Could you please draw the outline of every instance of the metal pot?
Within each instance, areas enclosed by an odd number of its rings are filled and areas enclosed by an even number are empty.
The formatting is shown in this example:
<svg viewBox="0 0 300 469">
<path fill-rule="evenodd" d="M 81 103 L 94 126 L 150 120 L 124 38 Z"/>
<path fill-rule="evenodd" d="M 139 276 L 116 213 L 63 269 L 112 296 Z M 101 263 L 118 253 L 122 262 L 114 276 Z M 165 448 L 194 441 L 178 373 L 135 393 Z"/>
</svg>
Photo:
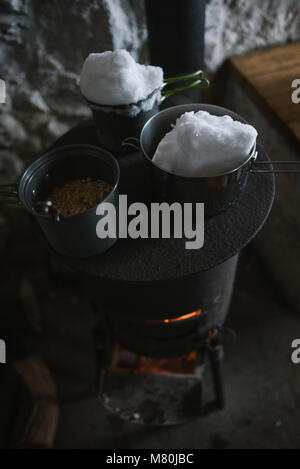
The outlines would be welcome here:
<svg viewBox="0 0 300 469">
<path fill-rule="evenodd" d="M 109 202 L 113 204 L 118 214 L 118 185 L 120 172 L 118 163 L 112 154 L 98 147 L 80 144 L 59 147 L 46 153 L 31 164 L 21 178 L 18 188 L 19 199 L 30 214 L 35 218 L 52 248 L 62 255 L 76 257 L 86 257 L 99 254 L 111 247 L 117 240 L 117 238 L 109 238 L 101 239 L 97 237 L 96 230 L 97 222 L 101 219 L 101 215 L 96 214 L 97 205 L 82 213 L 70 216 L 64 216 L 53 207 L 48 214 L 38 209 L 39 202 L 46 200 L 53 187 L 61 185 L 70 180 L 89 177 L 102 179 L 112 185 L 112 190 L 102 202 Z"/>
<path fill-rule="evenodd" d="M 212 176 L 194 177 L 186 177 L 170 173 L 161 168 L 156 164 L 152 160 L 158 145 L 167 132 L 172 131 L 172 126 L 183 113 L 190 111 L 197 111 L 202 110 L 218 116 L 229 115 L 235 120 L 245 123 L 247 123 L 244 119 L 237 114 L 225 108 L 212 105 L 202 104 L 186 104 L 172 107 L 162 111 L 150 118 L 143 128 L 139 140 L 132 138 L 125 139 L 123 145 L 131 145 L 142 150 L 143 155 L 146 159 L 150 172 L 149 176 L 151 200 L 184 203 L 191 202 L 189 203 L 203 202 L 205 205 L 205 216 L 209 216 L 214 215 L 226 209 L 237 201 L 242 191 L 246 184 L 249 172 L 257 156 L 256 148 L 254 147 L 242 165 L 227 172 L 222 174 L 216 174 Z"/>
<path fill-rule="evenodd" d="M 175 77 L 167 78 L 159 89 L 155 89 L 145 98 L 135 103 L 119 105 L 105 105 L 92 102 L 82 95 L 84 99 L 92 110 L 96 131 L 97 137 L 101 145 L 110 150 L 118 153 L 128 151 L 121 143 L 129 134 L 135 138 L 139 136 L 144 125 L 151 117 L 158 113 L 160 104 L 169 97 L 181 92 L 191 89 L 200 89 L 209 87 L 209 83 L 202 70 L 197 70 L 192 73 Z M 179 85 L 174 88 L 174 84 Z M 171 89 L 166 88 L 170 85 Z"/>
<path fill-rule="evenodd" d="M 131 105 L 119 105 L 111 106 L 101 105 L 92 102 L 84 98 L 92 111 L 97 136 L 99 143 L 109 150 L 117 153 L 128 152 L 128 150 L 122 146 L 122 142 L 127 135 L 139 136 L 144 124 L 160 110 L 157 99 L 153 104 L 152 108 L 146 111 L 141 110 L 135 114 L 133 110 L 134 106 L 137 109 L 144 102 L 151 97 L 154 93 L 151 93 L 146 99 Z M 157 94 L 157 90 L 155 90 L 155 94 Z"/>
</svg>

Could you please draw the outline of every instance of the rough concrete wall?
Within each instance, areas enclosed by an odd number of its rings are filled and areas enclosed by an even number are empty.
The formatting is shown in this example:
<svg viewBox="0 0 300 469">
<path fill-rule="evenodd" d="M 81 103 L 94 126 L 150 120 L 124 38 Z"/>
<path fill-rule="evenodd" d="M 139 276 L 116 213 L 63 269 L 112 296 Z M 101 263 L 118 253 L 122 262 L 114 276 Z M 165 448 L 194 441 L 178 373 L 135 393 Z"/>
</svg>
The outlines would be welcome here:
<svg viewBox="0 0 300 469">
<path fill-rule="evenodd" d="M 7 104 L 0 104 L 0 176 L 8 177 L 22 171 L 24 159 L 34 157 L 51 142 L 71 126 L 90 113 L 79 94 L 77 80 L 83 60 L 89 52 L 124 47 L 131 51 L 136 58 L 146 61 L 145 41 L 147 36 L 143 4 L 142 0 L 50 0 L 42 2 L 38 0 L 0 0 L 0 77 L 7 82 Z M 209 71 L 214 71 L 227 56 L 243 52 L 252 48 L 300 38 L 300 13 L 298 7 L 298 0 L 208 0 L 207 4 L 206 25 L 206 64 Z"/>
<path fill-rule="evenodd" d="M 215 71 L 227 57 L 240 54 L 252 49 L 269 45 L 279 44 L 300 39 L 300 15 L 299 0 L 208 0 L 206 8 L 206 20 L 205 57 L 207 69 L 211 71 Z"/>
<path fill-rule="evenodd" d="M 77 83 L 81 65 L 89 52 L 103 51 L 119 47 L 128 48 L 137 58 L 143 49 L 146 37 L 143 9 L 139 0 L 66 0 L 62 2 L 58 0 L 2 0 L 0 4 L 0 78 L 5 79 L 7 91 L 6 104 L 0 104 L 0 177 L 8 178 L 22 172 L 24 159 L 34 157 L 75 123 L 89 115 L 89 110 L 81 98 Z"/>
</svg>

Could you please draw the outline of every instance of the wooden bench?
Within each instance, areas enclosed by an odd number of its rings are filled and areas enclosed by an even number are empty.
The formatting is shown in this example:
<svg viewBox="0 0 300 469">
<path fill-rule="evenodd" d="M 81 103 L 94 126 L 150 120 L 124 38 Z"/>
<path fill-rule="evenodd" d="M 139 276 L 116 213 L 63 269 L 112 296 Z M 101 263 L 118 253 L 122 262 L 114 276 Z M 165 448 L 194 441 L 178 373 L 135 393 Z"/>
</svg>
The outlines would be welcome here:
<svg viewBox="0 0 300 469">
<path fill-rule="evenodd" d="M 296 42 L 287 45 L 259 50 L 250 52 L 240 56 L 235 56 L 229 59 L 230 68 L 244 90 L 256 104 L 281 130 L 286 136 L 300 148 L 300 104 L 293 103 L 291 98 L 292 92 L 296 89 L 291 87 L 293 80 L 300 79 L 300 42 Z"/>
<path fill-rule="evenodd" d="M 257 128 L 260 140 L 272 161 L 284 161 L 297 160 L 300 156 L 300 104 L 292 103 L 292 94 L 294 90 L 291 83 L 296 79 L 300 79 L 300 41 L 290 44 L 257 50 L 238 56 L 231 57 L 228 61 L 228 69 L 224 68 L 225 74 L 220 76 L 223 95 L 220 94 L 220 104 L 228 108 L 232 108 Z M 263 229 L 255 239 L 253 245 L 261 260 L 286 300 L 293 309 L 300 313 L 300 298 L 299 277 L 300 255 L 300 219 L 299 215 L 300 197 L 300 174 L 282 174 L 276 174 L 276 195 L 271 214 Z M 285 169 L 282 165 L 275 169 Z"/>
</svg>

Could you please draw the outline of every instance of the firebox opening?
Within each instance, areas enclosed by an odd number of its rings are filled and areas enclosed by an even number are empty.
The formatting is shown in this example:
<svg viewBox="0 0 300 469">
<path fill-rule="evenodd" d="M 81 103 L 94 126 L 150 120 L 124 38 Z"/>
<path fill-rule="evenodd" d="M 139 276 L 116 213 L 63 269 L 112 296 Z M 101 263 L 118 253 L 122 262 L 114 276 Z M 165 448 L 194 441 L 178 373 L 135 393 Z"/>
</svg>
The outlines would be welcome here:
<svg viewBox="0 0 300 469">
<path fill-rule="evenodd" d="M 115 344 L 112 365 L 112 369 L 119 371 L 128 371 L 136 373 L 161 374 L 173 374 L 194 375 L 197 364 L 198 355 L 198 351 L 193 351 L 188 354 L 183 355 L 179 357 L 165 359 L 159 358 L 154 358 L 136 354 L 126 349 L 119 344 Z"/>
</svg>

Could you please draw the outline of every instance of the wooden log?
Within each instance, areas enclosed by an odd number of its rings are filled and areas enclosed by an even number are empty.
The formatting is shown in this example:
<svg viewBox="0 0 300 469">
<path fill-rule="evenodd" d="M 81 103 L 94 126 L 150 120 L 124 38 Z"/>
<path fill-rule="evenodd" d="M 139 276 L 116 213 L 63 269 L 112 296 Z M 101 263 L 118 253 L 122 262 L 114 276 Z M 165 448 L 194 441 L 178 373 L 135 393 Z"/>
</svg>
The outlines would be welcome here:
<svg viewBox="0 0 300 469">
<path fill-rule="evenodd" d="M 22 400 L 20 405 L 15 429 L 11 444 L 11 448 L 50 448 L 53 446 L 59 419 L 59 407 L 57 401 L 57 396 L 55 383 L 48 368 L 42 359 L 37 356 L 33 356 L 13 364 L 13 369 L 21 379 L 23 385 Z"/>
</svg>

